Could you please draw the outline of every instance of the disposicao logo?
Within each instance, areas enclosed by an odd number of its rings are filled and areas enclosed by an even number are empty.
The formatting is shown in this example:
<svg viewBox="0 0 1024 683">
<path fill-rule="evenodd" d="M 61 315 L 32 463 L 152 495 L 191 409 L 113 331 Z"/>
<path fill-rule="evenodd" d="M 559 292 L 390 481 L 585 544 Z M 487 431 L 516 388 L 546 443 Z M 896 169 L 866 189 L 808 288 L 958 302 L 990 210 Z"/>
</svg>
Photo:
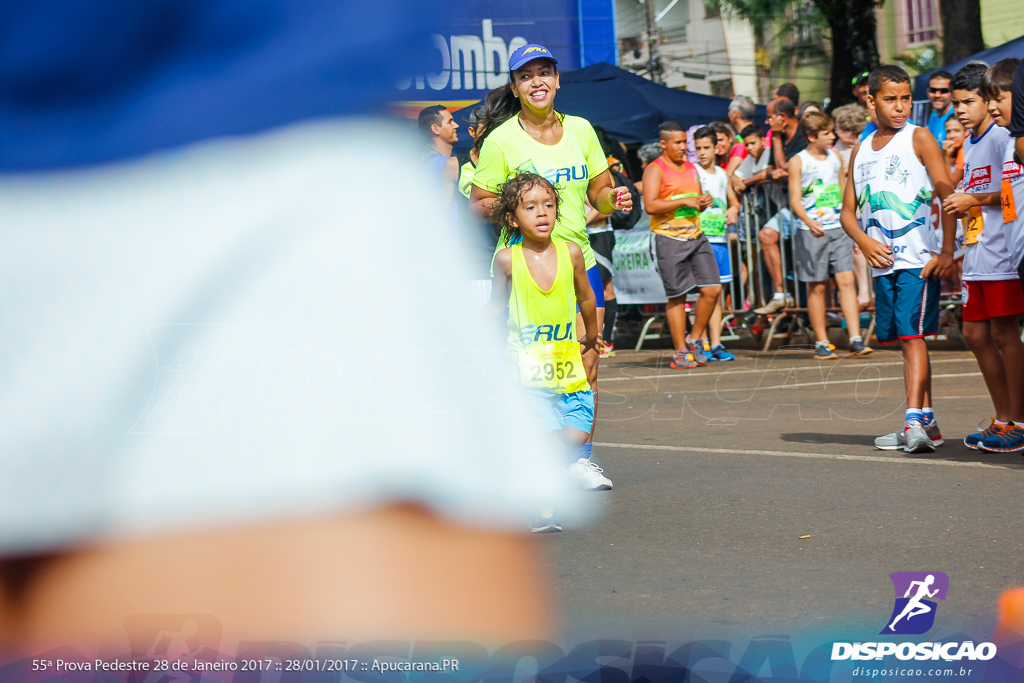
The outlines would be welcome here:
<svg viewBox="0 0 1024 683">
<path fill-rule="evenodd" d="M 879 634 L 917 635 L 926 633 L 932 627 L 936 614 L 937 604 L 934 600 L 945 600 L 949 585 L 949 576 L 941 571 L 919 572 L 902 571 L 889 574 L 895 589 L 896 598 L 892 614 L 886 626 Z"/>
<path fill-rule="evenodd" d="M 949 575 L 939 571 L 920 571 L 916 572 L 894 572 L 890 575 L 895 591 L 895 601 L 892 613 L 880 635 L 919 635 L 925 633 L 933 627 L 937 609 L 937 600 L 945 600 L 949 585 Z M 988 661 L 996 655 L 997 649 L 993 643 L 985 642 L 976 645 L 971 641 L 913 643 L 873 642 L 833 643 L 831 660 L 879 660 L 892 654 L 901 660 Z"/>
</svg>

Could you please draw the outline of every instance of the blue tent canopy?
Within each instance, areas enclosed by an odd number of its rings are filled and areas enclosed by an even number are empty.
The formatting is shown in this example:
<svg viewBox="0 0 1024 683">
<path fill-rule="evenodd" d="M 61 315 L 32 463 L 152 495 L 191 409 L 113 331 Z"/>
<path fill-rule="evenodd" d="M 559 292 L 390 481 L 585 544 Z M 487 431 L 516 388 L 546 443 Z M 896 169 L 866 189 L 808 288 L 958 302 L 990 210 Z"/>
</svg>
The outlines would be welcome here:
<svg viewBox="0 0 1024 683">
<path fill-rule="evenodd" d="M 1005 58 L 1014 57 L 1024 59 L 1024 35 L 1003 44 L 980 52 L 967 58 L 941 68 L 921 74 L 915 78 L 914 89 L 914 100 L 927 100 L 927 88 L 929 79 L 937 70 L 944 70 L 954 74 L 960 69 L 972 61 L 979 60 L 991 65 Z"/>
<path fill-rule="evenodd" d="M 642 143 L 656 141 L 658 137 L 658 124 L 671 119 L 686 127 L 709 122 L 727 117 L 730 100 L 671 88 L 655 83 L 621 68 L 603 62 L 592 66 L 560 73 L 560 88 L 556 97 L 556 107 L 558 111 L 586 118 L 591 124 L 602 127 L 612 136 L 625 143 Z M 764 106 L 758 106 L 755 121 L 763 121 L 766 116 Z M 477 105 L 460 110 L 465 114 L 455 114 L 459 120 Z"/>
</svg>

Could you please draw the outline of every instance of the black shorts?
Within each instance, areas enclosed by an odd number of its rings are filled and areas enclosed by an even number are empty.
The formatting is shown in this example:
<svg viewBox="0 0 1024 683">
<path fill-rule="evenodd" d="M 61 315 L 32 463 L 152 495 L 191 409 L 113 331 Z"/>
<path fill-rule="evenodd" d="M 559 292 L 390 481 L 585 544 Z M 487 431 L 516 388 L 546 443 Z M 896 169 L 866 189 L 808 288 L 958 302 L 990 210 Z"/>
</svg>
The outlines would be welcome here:
<svg viewBox="0 0 1024 683">
<path fill-rule="evenodd" d="M 613 273 L 610 267 L 613 261 L 612 255 L 615 243 L 615 235 L 613 230 L 591 234 L 588 236 L 591 247 L 594 252 L 602 282 L 607 283 L 612 279 Z"/>
</svg>

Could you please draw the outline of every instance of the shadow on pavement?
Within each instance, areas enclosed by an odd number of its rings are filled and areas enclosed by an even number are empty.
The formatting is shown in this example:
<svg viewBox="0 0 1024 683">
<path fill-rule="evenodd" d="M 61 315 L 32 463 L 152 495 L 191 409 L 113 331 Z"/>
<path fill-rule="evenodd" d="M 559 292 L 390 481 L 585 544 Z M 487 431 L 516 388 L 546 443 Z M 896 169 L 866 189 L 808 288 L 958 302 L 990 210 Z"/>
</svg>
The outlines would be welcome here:
<svg viewBox="0 0 1024 683">
<path fill-rule="evenodd" d="M 803 432 L 801 433 L 791 433 L 781 434 L 780 437 L 783 441 L 788 442 L 814 444 L 835 444 L 865 446 L 871 446 L 873 449 L 874 435 L 850 435 L 830 433 L 813 433 Z"/>
</svg>

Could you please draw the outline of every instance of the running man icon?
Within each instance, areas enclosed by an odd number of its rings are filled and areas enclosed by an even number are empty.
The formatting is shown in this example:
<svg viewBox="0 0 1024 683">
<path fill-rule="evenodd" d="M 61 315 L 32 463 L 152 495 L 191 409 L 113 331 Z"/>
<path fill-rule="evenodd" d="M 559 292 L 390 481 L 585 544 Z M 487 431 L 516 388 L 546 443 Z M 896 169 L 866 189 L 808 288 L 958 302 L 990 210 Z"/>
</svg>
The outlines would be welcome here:
<svg viewBox="0 0 1024 683">
<path fill-rule="evenodd" d="M 933 626 L 937 605 L 932 599 L 944 600 L 948 589 L 949 579 L 945 573 L 936 571 L 928 572 L 895 572 L 890 575 L 896 590 L 895 604 L 888 624 L 881 634 L 923 634 Z M 913 617 L 922 617 L 912 622 Z"/>
</svg>

